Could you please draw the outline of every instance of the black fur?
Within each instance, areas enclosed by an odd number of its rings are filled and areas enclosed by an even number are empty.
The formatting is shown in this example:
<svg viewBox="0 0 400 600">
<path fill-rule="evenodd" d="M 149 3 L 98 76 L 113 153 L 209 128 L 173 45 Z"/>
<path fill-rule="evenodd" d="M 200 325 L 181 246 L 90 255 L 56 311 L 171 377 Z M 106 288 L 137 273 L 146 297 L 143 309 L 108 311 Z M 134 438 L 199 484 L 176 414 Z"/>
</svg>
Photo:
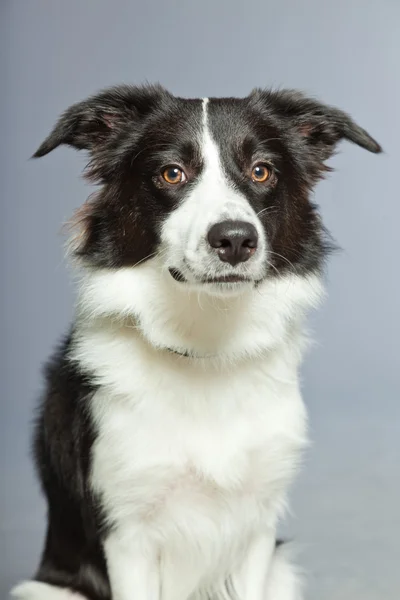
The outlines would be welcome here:
<svg viewBox="0 0 400 600">
<path fill-rule="evenodd" d="M 47 390 L 39 411 L 34 438 L 34 452 L 38 473 L 48 505 L 48 526 L 45 545 L 39 569 L 35 578 L 39 581 L 69 587 L 86 595 L 89 600 L 110 600 L 110 594 L 105 562 L 99 538 L 104 530 L 100 508 L 88 485 L 91 447 L 95 433 L 87 410 L 90 398 L 95 389 L 86 376 L 67 358 L 71 337 L 69 335 L 46 369 Z"/>
</svg>

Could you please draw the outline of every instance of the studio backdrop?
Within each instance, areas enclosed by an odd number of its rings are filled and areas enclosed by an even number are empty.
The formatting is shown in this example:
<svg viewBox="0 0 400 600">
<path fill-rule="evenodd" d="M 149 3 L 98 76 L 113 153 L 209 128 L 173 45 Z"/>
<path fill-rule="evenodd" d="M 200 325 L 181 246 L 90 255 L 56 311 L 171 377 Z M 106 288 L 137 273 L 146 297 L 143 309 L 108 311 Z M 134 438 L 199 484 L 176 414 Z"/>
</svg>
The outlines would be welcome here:
<svg viewBox="0 0 400 600">
<path fill-rule="evenodd" d="M 1 375 L 0 440 L 0 598 L 6 598 L 10 585 L 32 574 L 36 567 L 44 533 L 45 506 L 34 476 L 29 454 L 31 420 L 42 384 L 40 368 L 70 322 L 75 294 L 64 255 L 61 227 L 92 190 L 80 175 L 85 165 L 85 156 L 63 147 L 40 161 L 28 160 L 64 108 L 105 86 L 118 83 L 161 82 L 174 93 L 182 96 L 247 95 L 254 86 L 295 87 L 347 111 L 383 145 L 385 153 L 377 157 L 345 143 L 331 163 L 338 173 L 319 184 L 315 196 L 326 223 L 342 250 L 331 258 L 327 274 L 328 300 L 309 322 L 317 343 L 310 351 L 302 371 L 303 394 L 310 413 L 310 429 L 313 442 L 291 497 L 292 512 L 283 525 L 283 534 L 299 542 L 299 560 L 308 574 L 308 599 L 312 600 L 398 600 L 400 592 L 399 546 L 400 522 L 400 317 L 399 249 L 400 81 L 400 3 L 395 0 L 276 0 L 108 0 L 2 0 L 0 8 L 1 105 L 0 170 L 1 207 L 0 230 Z"/>
</svg>

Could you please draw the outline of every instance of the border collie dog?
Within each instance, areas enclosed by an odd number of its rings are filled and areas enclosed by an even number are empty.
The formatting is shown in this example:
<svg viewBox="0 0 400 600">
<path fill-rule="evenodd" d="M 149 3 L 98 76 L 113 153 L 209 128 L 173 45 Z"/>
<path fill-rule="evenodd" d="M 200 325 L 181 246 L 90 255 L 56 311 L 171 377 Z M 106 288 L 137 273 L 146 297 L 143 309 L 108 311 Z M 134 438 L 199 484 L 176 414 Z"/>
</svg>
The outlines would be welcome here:
<svg viewBox="0 0 400 600">
<path fill-rule="evenodd" d="M 41 157 L 62 144 L 89 151 L 88 177 L 100 187 L 75 215 L 70 248 L 81 274 L 76 314 L 71 330 L 46 369 L 47 388 L 41 403 L 34 435 L 34 456 L 48 507 L 47 535 L 40 565 L 33 580 L 19 584 L 11 593 L 21 600 L 300 600 L 300 583 L 287 555 L 286 546 L 276 542 L 276 525 L 284 510 L 287 491 L 307 440 L 306 412 L 300 395 L 298 369 L 305 343 L 304 322 L 307 311 L 321 299 L 323 267 L 330 245 L 315 206 L 309 200 L 314 186 L 328 169 L 325 163 L 343 138 L 377 154 L 382 148 L 345 113 L 294 91 L 255 90 L 246 98 L 185 99 L 174 96 L 160 86 L 122 86 L 106 90 L 67 109 L 34 156 Z"/>
</svg>

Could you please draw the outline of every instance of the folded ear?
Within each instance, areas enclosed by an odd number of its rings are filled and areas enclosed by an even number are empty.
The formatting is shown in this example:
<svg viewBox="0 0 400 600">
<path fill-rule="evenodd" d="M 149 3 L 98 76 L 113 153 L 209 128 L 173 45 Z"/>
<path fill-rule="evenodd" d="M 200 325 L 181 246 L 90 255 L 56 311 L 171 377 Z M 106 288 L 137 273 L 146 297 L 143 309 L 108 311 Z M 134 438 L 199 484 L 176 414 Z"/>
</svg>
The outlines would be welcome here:
<svg viewBox="0 0 400 600">
<path fill-rule="evenodd" d="M 383 148 L 370 136 L 368 132 L 355 123 L 349 115 L 334 107 L 326 105 L 307 97 L 295 90 L 271 91 L 255 90 L 252 95 L 259 101 L 271 108 L 283 118 L 294 128 L 307 144 L 319 150 L 324 154 L 323 159 L 328 158 L 332 153 L 336 144 L 344 139 L 348 140 L 373 153 L 380 153 Z"/>
<path fill-rule="evenodd" d="M 90 97 L 86 100 L 73 105 L 62 114 L 52 131 L 32 157 L 41 157 L 47 154 L 60 145 L 65 144 L 78 149 L 94 150 L 98 145 L 107 141 L 109 137 L 129 121 L 133 122 L 139 122 L 151 112 L 162 96 L 169 97 L 169 93 L 160 86 L 146 86 L 140 87 L 124 86 L 110 88 Z"/>
</svg>

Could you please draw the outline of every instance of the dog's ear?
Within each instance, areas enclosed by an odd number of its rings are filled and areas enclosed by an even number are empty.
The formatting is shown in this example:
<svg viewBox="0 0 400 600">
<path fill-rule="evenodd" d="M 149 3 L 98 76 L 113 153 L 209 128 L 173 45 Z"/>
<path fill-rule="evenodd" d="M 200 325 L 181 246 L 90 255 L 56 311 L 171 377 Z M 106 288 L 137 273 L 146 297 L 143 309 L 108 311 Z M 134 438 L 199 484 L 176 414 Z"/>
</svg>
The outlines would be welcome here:
<svg viewBox="0 0 400 600">
<path fill-rule="evenodd" d="M 44 156 L 60 145 L 65 144 L 78 149 L 93 151 L 100 145 L 104 144 L 112 136 L 116 133 L 128 122 L 139 124 L 154 108 L 162 97 L 171 97 L 161 86 L 145 86 L 141 87 L 125 86 L 119 86 L 104 90 L 96 95 L 90 97 L 86 100 L 73 105 L 64 112 L 49 135 L 34 154 L 35 158 Z"/>
<path fill-rule="evenodd" d="M 297 132 L 301 139 L 312 149 L 321 153 L 322 161 L 332 154 L 337 143 L 344 139 L 348 140 L 369 151 L 375 153 L 383 152 L 381 146 L 370 136 L 368 132 L 355 123 L 348 114 L 336 108 L 307 97 L 295 90 L 272 91 L 254 90 L 251 96 L 258 103 L 267 108 L 284 120 L 286 124 Z"/>
</svg>

